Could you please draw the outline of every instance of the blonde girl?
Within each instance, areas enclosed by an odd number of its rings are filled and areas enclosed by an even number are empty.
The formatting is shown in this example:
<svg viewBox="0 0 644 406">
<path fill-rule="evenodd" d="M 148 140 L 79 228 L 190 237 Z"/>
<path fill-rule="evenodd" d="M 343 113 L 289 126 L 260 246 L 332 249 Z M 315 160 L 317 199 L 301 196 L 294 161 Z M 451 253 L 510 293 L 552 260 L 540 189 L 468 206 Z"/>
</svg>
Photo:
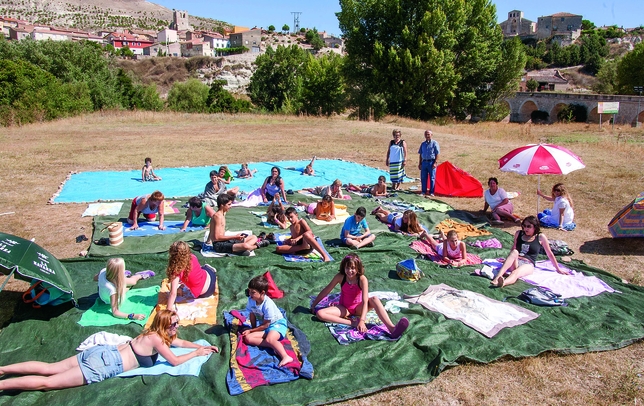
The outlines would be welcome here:
<svg viewBox="0 0 644 406">
<path fill-rule="evenodd" d="M 564 183 L 558 183 L 553 186 L 550 196 L 545 195 L 539 190 L 537 190 L 537 194 L 545 199 L 554 203 L 553 210 L 544 210 L 544 212 L 538 214 L 538 218 L 542 226 L 547 227 L 551 227 L 569 231 L 573 230 L 576 226 L 574 222 L 574 208 L 572 199 L 569 193 L 563 184 Z"/>
<path fill-rule="evenodd" d="M 99 296 L 104 303 L 111 305 L 111 310 L 114 317 L 121 318 L 127 318 L 131 320 L 144 320 L 145 314 L 126 314 L 119 310 L 126 293 L 127 287 L 135 285 L 140 280 L 149 278 L 155 275 L 151 270 L 139 272 L 130 277 L 126 277 L 125 272 L 125 261 L 121 258 L 110 258 L 107 263 L 106 268 L 103 268 L 95 278 L 98 282 L 98 290 Z"/>
<path fill-rule="evenodd" d="M 459 266 L 467 264 L 466 258 L 467 258 L 466 246 L 464 242 L 459 240 L 457 232 L 454 230 L 450 230 L 445 237 L 445 235 L 442 230 L 438 233 L 443 242 L 438 242 L 430 235 L 426 233 L 423 233 L 420 238 L 430 243 L 439 256 L 440 256 L 452 266 Z"/>
<path fill-rule="evenodd" d="M 393 324 L 379 299 L 368 295 L 368 281 L 364 273 L 364 266 L 358 255 L 351 253 L 342 260 L 339 271 L 328 285 L 323 289 L 312 303 L 310 310 L 322 321 L 353 326 L 361 332 L 367 332 L 365 321 L 367 312 L 373 308 L 382 322 L 386 325 L 392 338 L 399 338 L 409 325 L 408 319 L 403 317 L 397 324 Z M 339 304 L 315 311 L 315 306 L 333 290 L 339 284 L 341 290 Z M 348 318 L 352 315 L 360 318 L 357 322 L 353 322 Z"/>
</svg>

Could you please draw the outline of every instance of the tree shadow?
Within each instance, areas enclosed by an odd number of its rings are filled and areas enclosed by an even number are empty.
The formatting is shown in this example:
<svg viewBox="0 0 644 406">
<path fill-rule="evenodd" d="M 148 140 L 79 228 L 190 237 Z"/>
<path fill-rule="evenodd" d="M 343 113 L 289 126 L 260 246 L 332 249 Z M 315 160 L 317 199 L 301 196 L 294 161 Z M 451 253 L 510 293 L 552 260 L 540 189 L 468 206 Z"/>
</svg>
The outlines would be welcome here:
<svg viewBox="0 0 644 406">
<path fill-rule="evenodd" d="M 579 253 L 605 255 L 620 255 L 639 256 L 644 255 L 644 246 L 642 238 L 620 238 L 616 239 L 606 237 L 595 240 L 587 241 L 579 247 Z"/>
</svg>

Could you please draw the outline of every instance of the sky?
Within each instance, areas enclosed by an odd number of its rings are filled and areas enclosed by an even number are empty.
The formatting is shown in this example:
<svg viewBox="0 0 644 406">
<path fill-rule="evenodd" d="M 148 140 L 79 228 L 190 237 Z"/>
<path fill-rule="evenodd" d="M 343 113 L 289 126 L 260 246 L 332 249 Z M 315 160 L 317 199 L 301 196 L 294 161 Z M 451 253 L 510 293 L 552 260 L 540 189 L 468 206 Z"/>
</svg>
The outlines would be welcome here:
<svg viewBox="0 0 644 406">
<path fill-rule="evenodd" d="M 218 19 L 232 24 L 251 28 L 255 26 L 266 28 L 272 24 L 279 30 L 286 23 L 293 31 L 294 25 L 294 16 L 291 12 L 302 12 L 299 16 L 299 27 L 314 28 L 337 36 L 341 34 L 335 13 L 340 11 L 339 0 L 229 0 L 225 1 L 209 0 L 149 0 L 152 2 L 173 9 L 185 10 L 191 15 Z M 513 0 L 492 0 L 496 6 L 498 22 L 506 21 L 508 12 L 516 9 L 524 12 L 524 18 L 536 22 L 538 17 L 563 12 L 582 15 L 584 19 L 592 21 L 596 26 L 615 25 L 631 28 L 644 25 L 644 0 L 568 0 L 564 2 L 560 0 L 542 0 L 530 2 Z"/>
</svg>

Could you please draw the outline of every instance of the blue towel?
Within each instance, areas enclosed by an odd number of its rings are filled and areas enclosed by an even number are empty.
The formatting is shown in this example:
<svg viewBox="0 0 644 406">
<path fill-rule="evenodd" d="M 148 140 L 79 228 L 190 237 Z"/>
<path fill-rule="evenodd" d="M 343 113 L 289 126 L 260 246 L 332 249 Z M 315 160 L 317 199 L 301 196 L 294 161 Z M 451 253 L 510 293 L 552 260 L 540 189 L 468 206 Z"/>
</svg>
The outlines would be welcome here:
<svg viewBox="0 0 644 406">
<path fill-rule="evenodd" d="M 177 366 L 173 366 L 159 354 L 159 356 L 156 362 L 153 366 L 148 368 L 141 367 L 116 375 L 119 377 L 128 377 L 144 375 L 155 375 L 168 374 L 174 376 L 184 375 L 199 376 L 201 366 L 209 359 L 212 354 L 205 356 L 201 356 L 193 358 Z M 172 347 L 171 350 L 174 354 L 178 356 L 186 354 L 196 350 L 193 348 L 184 348 Z M 204 346 L 212 345 L 205 340 L 201 339 L 194 342 L 195 343 Z"/>
<path fill-rule="evenodd" d="M 158 230 L 159 223 L 158 221 L 154 222 L 147 222 L 138 222 L 139 229 L 133 230 L 129 230 L 130 224 L 126 223 L 123 223 L 123 237 L 138 237 L 164 234 L 162 235 L 179 233 L 184 221 L 164 221 L 165 230 Z M 206 228 L 202 226 L 188 226 L 185 232 L 196 231 L 202 231 Z"/>
</svg>

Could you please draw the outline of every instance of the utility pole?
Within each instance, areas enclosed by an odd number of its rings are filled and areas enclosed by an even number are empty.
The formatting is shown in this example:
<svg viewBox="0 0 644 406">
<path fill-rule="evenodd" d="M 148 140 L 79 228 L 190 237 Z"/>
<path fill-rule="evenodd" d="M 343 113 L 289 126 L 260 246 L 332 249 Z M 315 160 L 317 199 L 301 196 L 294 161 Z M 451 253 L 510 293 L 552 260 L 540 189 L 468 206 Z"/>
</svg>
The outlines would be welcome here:
<svg viewBox="0 0 644 406">
<path fill-rule="evenodd" d="M 301 12 L 291 12 L 292 15 L 293 13 L 294 19 L 294 27 L 293 32 L 297 34 L 298 33 L 300 29 L 299 24 L 299 16 L 303 13 Z"/>
<path fill-rule="evenodd" d="M 640 105 L 642 93 L 644 90 L 644 86 L 634 86 L 634 88 L 633 88 L 636 93 L 639 93 L 638 104 L 638 108 L 636 118 L 636 128 L 640 127 L 639 126 L 639 121 Z"/>
</svg>

